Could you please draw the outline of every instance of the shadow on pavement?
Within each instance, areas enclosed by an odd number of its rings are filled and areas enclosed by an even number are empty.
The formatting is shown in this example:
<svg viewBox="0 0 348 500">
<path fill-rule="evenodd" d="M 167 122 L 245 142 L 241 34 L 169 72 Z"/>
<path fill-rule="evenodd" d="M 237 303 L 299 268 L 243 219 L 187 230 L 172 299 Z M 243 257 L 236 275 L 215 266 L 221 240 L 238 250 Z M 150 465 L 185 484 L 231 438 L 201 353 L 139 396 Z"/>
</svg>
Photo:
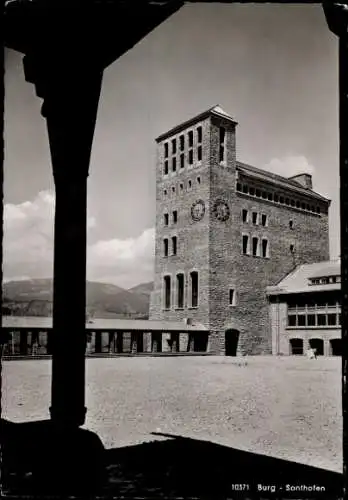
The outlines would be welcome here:
<svg viewBox="0 0 348 500">
<path fill-rule="evenodd" d="M 169 439 L 121 448 L 105 449 L 97 435 L 84 429 L 64 433 L 54 428 L 50 421 L 46 421 L 17 424 L 1 420 L 2 468 L 2 489 L 6 494 L 45 496 L 52 494 L 68 494 L 85 497 L 90 496 L 160 498 L 182 497 L 187 498 L 235 498 L 241 494 L 245 498 L 337 498 L 342 497 L 343 475 L 279 459 L 242 451 L 209 442 L 158 433 L 152 433 Z M 300 487 L 304 485 L 324 487 L 322 492 L 306 490 L 286 492 L 286 484 Z M 283 490 L 277 490 L 277 497 L 270 491 L 258 491 L 257 484 L 283 486 Z M 232 491 L 232 485 L 250 485 L 242 491 Z"/>
</svg>

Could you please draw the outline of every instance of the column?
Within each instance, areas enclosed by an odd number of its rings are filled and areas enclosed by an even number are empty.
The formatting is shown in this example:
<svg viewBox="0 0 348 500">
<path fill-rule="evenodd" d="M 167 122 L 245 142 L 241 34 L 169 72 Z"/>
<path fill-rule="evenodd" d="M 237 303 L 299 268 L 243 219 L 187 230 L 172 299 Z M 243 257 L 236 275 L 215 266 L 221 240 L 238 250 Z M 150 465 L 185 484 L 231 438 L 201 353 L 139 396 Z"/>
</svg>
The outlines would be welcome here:
<svg viewBox="0 0 348 500">
<path fill-rule="evenodd" d="M 182 352 L 187 352 L 188 350 L 188 334 L 184 332 L 179 334 L 179 351 Z"/>
<path fill-rule="evenodd" d="M 151 332 L 144 332 L 144 352 L 151 352 Z"/>
<path fill-rule="evenodd" d="M 94 70 L 92 65 L 88 68 L 79 65 L 79 58 L 69 65 L 61 54 L 55 66 L 53 54 L 51 66 L 47 71 L 42 61 L 26 59 L 25 67 L 37 89 L 41 89 L 44 94 L 44 101 L 41 114 L 46 118 L 51 155 L 55 189 L 54 254 L 53 306 L 53 342 L 52 365 L 52 402 L 50 410 L 52 421 L 61 427 L 75 428 L 84 424 L 86 411 L 85 402 L 86 299 L 86 245 L 87 179 L 102 77 L 102 72 Z"/>
<path fill-rule="evenodd" d="M 188 342 L 187 351 L 190 352 L 194 352 L 194 335 L 193 333 L 189 333 L 188 336 Z"/>
<path fill-rule="evenodd" d="M 136 354 L 138 349 L 137 340 L 137 333 L 139 332 L 133 332 L 135 331 L 131 332 L 131 352 L 132 354 Z"/>
</svg>

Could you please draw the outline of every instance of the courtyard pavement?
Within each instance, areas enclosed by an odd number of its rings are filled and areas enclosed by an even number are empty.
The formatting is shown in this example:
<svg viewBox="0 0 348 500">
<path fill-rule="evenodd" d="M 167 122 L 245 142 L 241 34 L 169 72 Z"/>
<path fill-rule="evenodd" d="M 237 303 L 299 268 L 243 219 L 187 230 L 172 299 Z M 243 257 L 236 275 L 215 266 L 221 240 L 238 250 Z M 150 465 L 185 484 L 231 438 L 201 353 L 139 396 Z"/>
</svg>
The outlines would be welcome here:
<svg viewBox="0 0 348 500">
<path fill-rule="evenodd" d="M 311 361 L 303 357 L 248 357 L 246 366 L 236 358 L 218 357 L 157 357 L 86 359 L 86 403 L 88 410 L 85 428 L 97 433 L 106 448 L 115 448 L 167 439 L 153 433 L 174 435 L 224 445 L 232 448 L 297 462 L 342 473 L 341 363 L 341 358 L 320 358 Z M 49 418 L 51 361 L 47 360 L 23 360 L 2 362 L 2 417 L 15 422 L 45 419 Z"/>
</svg>

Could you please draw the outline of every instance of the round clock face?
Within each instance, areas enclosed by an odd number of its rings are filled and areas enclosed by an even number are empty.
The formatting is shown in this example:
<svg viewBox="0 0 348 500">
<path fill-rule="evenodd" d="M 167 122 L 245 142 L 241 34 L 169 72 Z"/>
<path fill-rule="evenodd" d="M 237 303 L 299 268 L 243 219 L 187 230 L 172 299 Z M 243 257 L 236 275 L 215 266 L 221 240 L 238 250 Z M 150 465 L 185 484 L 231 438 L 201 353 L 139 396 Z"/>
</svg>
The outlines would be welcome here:
<svg viewBox="0 0 348 500">
<path fill-rule="evenodd" d="M 205 205 L 203 201 L 204 200 L 198 200 L 192 205 L 191 210 L 191 216 L 194 221 L 198 221 L 202 219 L 204 215 L 205 211 Z"/>
<path fill-rule="evenodd" d="M 214 205 L 214 213 L 216 218 L 221 221 L 227 221 L 230 215 L 230 210 L 228 205 L 225 201 L 221 200 L 217 200 Z"/>
</svg>

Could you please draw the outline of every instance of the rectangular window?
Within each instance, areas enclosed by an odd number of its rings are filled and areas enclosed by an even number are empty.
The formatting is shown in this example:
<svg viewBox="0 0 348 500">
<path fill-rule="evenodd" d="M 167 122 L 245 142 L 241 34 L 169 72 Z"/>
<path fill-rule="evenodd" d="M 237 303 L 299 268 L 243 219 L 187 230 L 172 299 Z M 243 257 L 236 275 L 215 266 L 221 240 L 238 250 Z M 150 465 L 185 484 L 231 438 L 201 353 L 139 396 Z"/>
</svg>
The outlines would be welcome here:
<svg viewBox="0 0 348 500">
<path fill-rule="evenodd" d="M 284 197 L 280 196 L 279 201 L 281 204 L 284 204 Z"/>
<path fill-rule="evenodd" d="M 189 150 L 189 165 L 192 165 L 193 163 L 193 150 Z"/>
<path fill-rule="evenodd" d="M 191 307 L 197 307 L 198 305 L 198 272 L 194 271 L 190 273 L 190 278 L 191 284 L 190 282 L 191 294 Z"/>
<path fill-rule="evenodd" d="M 258 213 L 256 212 L 252 212 L 252 222 L 255 226 L 258 222 Z"/>
<path fill-rule="evenodd" d="M 268 193 L 268 199 L 269 201 L 273 201 L 273 194 L 272 193 Z"/>
<path fill-rule="evenodd" d="M 188 191 L 192 189 L 192 182 L 193 181 L 189 180 L 188 181 L 187 189 Z"/>
<path fill-rule="evenodd" d="M 177 210 L 174 210 L 172 216 L 173 214 L 173 224 L 176 224 L 178 220 L 178 214 Z"/>
<path fill-rule="evenodd" d="M 164 255 L 166 257 L 168 257 L 168 240 L 166 237 L 163 241 Z"/>
<path fill-rule="evenodd" d="M 253 196 L 255 195 L 255 188 L 254 187 L 250 187 L 249 190 L 249 194 Z"/>
<path fill-rule="evenodd" d="M 235 291 L 234 289 L 230 289 L 229 292 L 229 305 L 231 306 L 235 306 L 236 304 L 236 296 Z"/>
<path fill-rule="evenodd" d="M 268 256 L 268 240 L 266 239 L 262 239 L 262 257 L 267 258 Z"/>
<path fill-rule="evenodd" d="M 239 183 L 237 183 L 237 191 L 241 191 L 242 189 L 242 185 Z"/>
<path fill-rule="evenodd" d="M 295 327 L 296 325 L 296 315 L 289 315 L 288 318 L 288 326 L 291 327 Z"/>
<path fill-rule="evenodd" d="M 197 142 L 200 143 L 202 142 L 202 128 L 200 125 L 197 129 Z"/>
<path fill-rule="evenodd" d="M 177 255 L 177 237 L 175 236 L 173 237 L 172 238 L 172 255 Z"/>
<path fill-rule="evenodd" d="M 298 315 L 298 326 L 301 327 L 305 327 L 306 325 L 306 315 L 304 314 L 300 314 L 302 315 Z"/>
<path fill-rule="evenodd" d="M 181 274 L 178 274 L 176 278 L 177 282 L 176 281 L 177 295 L 177 308 L 178 308 L 182 309 L 184 306 L 184 275 L 180 273 Z"/>
<path fill-rule="evenodd" d="M 307 317 L 307 326 L 312 326 L 312 327 L 316 325 L 315 319 L 315 315 L 313 314 L 308 314 Z"/>
<path fill-rule="evenodd" d="M 169 222 L 169 215 L 170 214 L 166 213 L 164 215 L 164 225 L 167 226 L 168 226 Z"/>
<path fill-rule="evenodd" d="M 184 151 L 185 145 L 185 139 L 184 135 L 181 135 L 179 139 L 180 143 L 180 151 Z"/>
<path fill-rule="evenodd" d="M 244 209 L 242 211 L 242 220 L 244 223 L 248 222 L 248 210 Z"/>
<path fill-rule="evenodd" d="M 268 225 L 267 215 L 266 214 L 262 214 L 261 219 L 261 223 L 263 227 L 264 225 L 264 227 Z"/>
<path fill-rule="evenodd" d="M 169 151 L 168 144 L 169 143 L 165 143 L 164 146 L 164 157 L 167 158 L 168 158 Z"/>
<path fill-rule="evenodd" d="M 226 131 L 224 127 L 220 127 L 219 132 L 219 161 L 221 162 L 225 162 L 225 143 Z"/>
<path fill-rule="evenodd" d="M 325 314 L 318 314 L 317 316 L 318 326 L 327 326 L 327 315 Z"/>
<path fill-rule="evenodd" d="M 279 196 L 276 194 L 274 194 L 274 202 L 276 202 L 276 204 L 279 200 Z"/>
<path fill-rule="evenodd" d="M 185 164 L 185 156 L 186 155 L 182 154 L 180 156 L 180 167 L 181 169 L 184 168 Z"/>
<path fill-rule="evenodd" d="M 176 172 L 176 158 L 174 158 L 176 157 L 172 158 L 172 171 L 175 172 Z"/>
<path fill-rule="evenodd" d="M 263 199 L 267 199 L 267 193 L 266 192 L 262 192 L 262 197 Z"/>
<path fill-rule="evenodd" d="M 331 326 L 336 326 L 336 320 L 337 316 L 338 315 L 334 314 L 331 313 L 327 315 L 328 319 L 328 325 Z"/>
<path fill-rule="evenodd" d="M 176 139 L 173 139 L 172 142 L 172 154 L 176 154 Z"/>
<path fill-rule="evenodd" d="M 197 151 L 197 160 L 200 161 L 202 160 L 202 146 L 198 146 Z"/>
<path fill-rule="evenodd" d="M 165 276 L 164 279 L 164 305 L 165 309 L 170 309 L 171 303 L 171 280 L 170 276 Z"/>
<path fill-rule="evenodd" d="M 164 163 L 164 175 L 168 175 L 169 170 L 169 166 L 168 161 L 167 159 Z"/>
<path fill-rule="evenodd" d="M 193 131 L 189 131 L 188 134 L 188 143 L 189 147 L 193 147 Z"/>
<path fill-rule="evenodd" d="M 256 197 L 261 197 L 261 191 L 258 189 L 256 189 L 255 194 L 256 192 Z"/>
<path fill-rule="evenodd" d="M 248 185 L 243 185 L 243 193 L 248 194 L 249 190 Z"/>
<path fill-rule="evenodd" d="M 300 201 L 297 200 L 296 203 L 296 208 L 300 208 Z"/>
<path fill-rule="evenodd" d="M 257 237 L 253 237 L 252 240 L 252 255 L 254 256 L 258 256 L 258 245 L 259 241 Z"/>
<path fill-rule="evenodd" d="M 243 253 L 244 255 L 249 254 L 249 247 L 248 249 L 249 243 L 249 239 L 248 235 L 243 235 L 242 241 L 243 245 Z"/>
</svg>

